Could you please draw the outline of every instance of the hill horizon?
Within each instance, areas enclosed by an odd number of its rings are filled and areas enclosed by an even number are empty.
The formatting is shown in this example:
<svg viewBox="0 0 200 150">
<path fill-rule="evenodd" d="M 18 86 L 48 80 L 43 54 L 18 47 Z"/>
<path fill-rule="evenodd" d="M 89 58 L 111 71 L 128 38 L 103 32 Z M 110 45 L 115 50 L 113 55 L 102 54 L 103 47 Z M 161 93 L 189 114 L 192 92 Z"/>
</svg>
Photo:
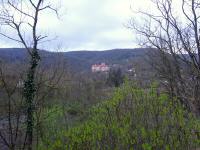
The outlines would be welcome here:
<svg viewBox="0 0 200 150">
<path fill-rule="evenodd" d="M 94 51 L 86 50 L 82 50 L 63 52 L 53 52 L 45 50 L 40 50 L 40 54 L 44 62 L 49 64 L 50 63 L 54 62 L 58 53 L 59 57 L 63 57 L 64 62 L 65 60 L 72 70 L 79 71 L 88 71 L 91 69 L 91 65 L 94 64 L 102 63 L 103 62 L 107 64 L 115 64 L 122 65 L 129 64 L 132 60 L 136 61 L 141 62 L 148 52 L 155 49 L 145 48 L 141 48 L 125 49 L 115 48 L 117 49 L 113 49 L 100 51 L 92 50 Z M 23 48 L 0 48 L 0 59 L 5 62 L 12 63 L 21 62 L 23 63 L 28 61 L 27 57 L 28 55 L 25 49 Z"/>
</svg>

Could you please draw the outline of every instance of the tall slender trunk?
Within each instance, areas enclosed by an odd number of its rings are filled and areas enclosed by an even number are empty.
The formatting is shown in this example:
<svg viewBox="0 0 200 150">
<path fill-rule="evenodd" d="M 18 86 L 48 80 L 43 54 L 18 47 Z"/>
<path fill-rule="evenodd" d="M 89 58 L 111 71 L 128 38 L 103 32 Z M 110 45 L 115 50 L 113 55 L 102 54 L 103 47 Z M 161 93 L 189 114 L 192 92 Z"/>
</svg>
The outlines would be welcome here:
<svg viewBox="0 0 200 150">
<path fill-rule="evenodd" d="M 34 119 L 34 99 L 36 90 L 35 79 L 35 74 L 38 64 L 40 57 L 38 53 L 37 49 L 33 49 L 32 51 L 30 65 L 30 69 L 29 67 L 25 83 L 24 90 L 24 94 L 26 102 L 27 127 L 27 132 L 26 130 L 27 137 L 26 141 L 28 148 L 28 150 L 32 150 L 33 137 Z"/>
</svg>

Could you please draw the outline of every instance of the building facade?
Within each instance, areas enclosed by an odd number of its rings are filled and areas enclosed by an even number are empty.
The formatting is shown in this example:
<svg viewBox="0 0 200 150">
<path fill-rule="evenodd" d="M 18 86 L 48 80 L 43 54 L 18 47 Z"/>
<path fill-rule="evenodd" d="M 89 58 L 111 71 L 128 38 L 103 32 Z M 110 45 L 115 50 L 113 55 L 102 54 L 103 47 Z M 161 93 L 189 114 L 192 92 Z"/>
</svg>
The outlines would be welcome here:
<svg viewBox="0 0 200 150">
<path fill-rule="evenodd" d="M 110 69 L 110 67 L 104 63 L 100 63 L 102 64 L 96 64 L 92 65 L 91 69 L 93 73 L 94 72 L 108 72 Z"/>
</svg>

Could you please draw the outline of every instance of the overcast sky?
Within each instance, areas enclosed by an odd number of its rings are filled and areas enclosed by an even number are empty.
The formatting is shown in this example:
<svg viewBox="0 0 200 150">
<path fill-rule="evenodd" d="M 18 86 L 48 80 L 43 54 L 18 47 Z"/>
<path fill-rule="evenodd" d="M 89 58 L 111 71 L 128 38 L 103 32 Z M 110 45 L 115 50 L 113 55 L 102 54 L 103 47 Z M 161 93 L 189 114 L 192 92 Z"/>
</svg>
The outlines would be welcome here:
<svg viewBox="0 0 200 150">
<path fill-rule="evenodd" d="M 144 8 L 144 6 L 148 7 L 148 0 L 64 0 L 61 2 L 62 6 L 60 12 L 60 19 L 58 20 L 55 15 L 48 13 L 41 16 L 39 28 L 43 31 L 49 34 L 49 37 L 57 38 L 49 43 L 46 43 L 45 49 L 53 49 L 58 47 L 65 51 L 74 50 L 100 50 L 118 48 L 130 48 L 137 47 L 137 45 L 133 32 L 126 28 L 125 26 L 133 15 L 133 13 L 130 8 L 137 9 Z M 1 40 L 0 43 L 1 47 L 12 47 L 16 46 L 15 44 L 10 42 L 7 40 Z"/>
</svg>

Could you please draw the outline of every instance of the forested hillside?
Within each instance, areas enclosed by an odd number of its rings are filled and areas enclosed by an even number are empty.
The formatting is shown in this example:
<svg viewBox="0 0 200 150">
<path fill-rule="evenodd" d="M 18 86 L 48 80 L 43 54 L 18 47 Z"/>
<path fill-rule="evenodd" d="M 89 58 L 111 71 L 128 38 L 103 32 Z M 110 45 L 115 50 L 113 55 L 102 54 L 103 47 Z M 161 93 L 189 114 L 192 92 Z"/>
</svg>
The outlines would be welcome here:
<svg viewBox="0 0 200 150">
<path fill-rule="evenodd" d="M 47 63 L 51 63 L 55 61 L 55 60 L 58 56 L 64 60 L 73 71 L 90 71 L 91 67 L 91 65 L 96 63 L 96 64 L 104 62 L 108 64 L 127 64 L 132 60 L 138 61 L 138 63 L 143 62 L 144 62 L 144 58 L 151 49 L 143 48 L 138 48 L 136 49 L 117 49 L 101 51 L 81 51 L 61 52 L 58 53 L 41 50 L 40 52 L 42 59 L 43 62 Z M 0 57 L 2 61 L 10 63 L 17 63 L 24 62 L 28 61 L 27 55 L 28 55 L 26 50 L 25 49 L 15 48 L 9 48 L 5 49 L 1 48 L 0 51 Z"/>
</svg>

